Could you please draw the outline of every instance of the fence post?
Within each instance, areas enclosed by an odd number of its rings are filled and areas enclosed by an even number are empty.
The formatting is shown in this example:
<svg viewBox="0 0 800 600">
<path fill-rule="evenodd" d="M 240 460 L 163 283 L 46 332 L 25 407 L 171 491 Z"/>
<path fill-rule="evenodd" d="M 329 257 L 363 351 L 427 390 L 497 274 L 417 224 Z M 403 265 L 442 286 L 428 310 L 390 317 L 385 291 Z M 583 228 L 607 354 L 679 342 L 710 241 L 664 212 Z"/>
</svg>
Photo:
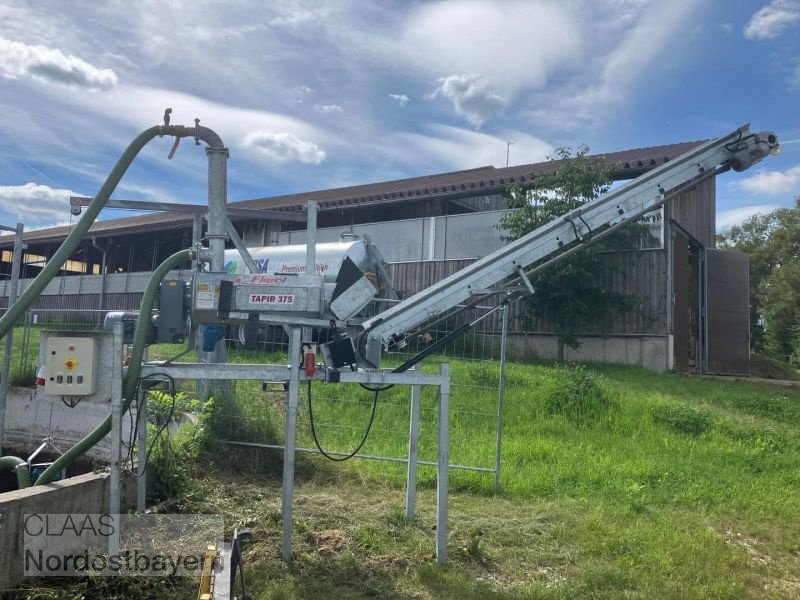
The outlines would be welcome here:
<svg viewBox="0 0 800 600">
<path fill-rule="evenodd" d="M 506 380 L 507 340 L 508 318 L 509 306 L 507 303 L 502 310 L 502 320 L 501 339 L 498 394 L 498 404 L 496 438 L 495 467 L 495 478 L 494 482 L 495 488 L 499 488 L 500 484 L 502 440 L 504 412 L 504 403 Z"/>
<path fill-rule="evenodd" d="M 112 418 L 111 441 L 111 456 L 109 490 L 109 513 L 116 524 L 114 531 L 108 540 L 110 557 L 119 553 L 119 519 L 121 504 L 121 429 L 122 407 L 122 361 L 123 327 L 122 323 L 115 323 L 113 333 L 113 339 L 111 385 L 111 402 Z"/>
<path fill-rule="evenodd" d="M 438 452 L 437 475 L 437 505 L 436 560 L 441 565 L 446 565 L 448 561 L 447 552 L 448 530 L 449 445 L 449 407 L 450 385 L 449 363 L 441 363 L 440 368 L 440 375 L 441 379 L 438 424 Z"/>
<path fill-rule="evenodd" d="M 2 455 L 5 425 L 5 417 L 10 374 L 10 370 L 13 352 L 13 339 L 14 327 L 12 326 L 6 335 L 2 369 L 0 376 L 0 455 Z M 8 297 L 8 309 L 16 302 L 21 261 L 23 249 L 23 224 L 17 222 L 15 230 L 15 237 L 12 262 L 12 269 Z"/>
<path fill-rule="evenodd" d="M 291 562 L 291 546 L 295 457 L 296 435 L 296 426 L 299 398 L 299 380 L 301 332 L 299 328 L 293 327 L 290 332 L 289 351 L 289 362 L 290 366 L 288 396 L 285 424 L 284 459 L 283 468 L 282 503 L 283 538 L 282 549 L 282 560 L 287 563 Z"/>
<path fill-rule="evenodd" d="M 406 506 L 406 519 L 413 519 L 415 515 L 415 504 L 416 498 L 417 476 L 418 447 L 419 435 L 420 403 L 422 386 L 416 384 L 411 386 L 410 426 L 407 471 Z"/>
</svg>

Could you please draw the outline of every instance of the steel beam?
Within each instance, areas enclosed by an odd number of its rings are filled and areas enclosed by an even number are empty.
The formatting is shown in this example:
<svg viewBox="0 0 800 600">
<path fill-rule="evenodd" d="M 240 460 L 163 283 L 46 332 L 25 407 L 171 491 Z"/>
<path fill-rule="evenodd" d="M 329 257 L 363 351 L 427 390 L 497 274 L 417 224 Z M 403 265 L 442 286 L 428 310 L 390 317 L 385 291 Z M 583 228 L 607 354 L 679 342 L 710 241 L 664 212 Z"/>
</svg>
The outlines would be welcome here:
<svg viewBox="0 0 800 600">
<path fill-rule="evenodd" d="M 207 205 L 179 203 L 123 200 L 109 199 L 103 208 L 144 211 L 185 213 L 194 214 L 205 214 L 208 209 Z M 248 209 L 228 207 L 227 212 L 230 217 L 264 220 L 272 220 L 296 222 L 306 222 L 306 217 L 302 212 L 278 211 L 266 209 Z M 79 196 L 70 196 L 70 207 L 88 207 L 94 198 Z"/>
</svg>

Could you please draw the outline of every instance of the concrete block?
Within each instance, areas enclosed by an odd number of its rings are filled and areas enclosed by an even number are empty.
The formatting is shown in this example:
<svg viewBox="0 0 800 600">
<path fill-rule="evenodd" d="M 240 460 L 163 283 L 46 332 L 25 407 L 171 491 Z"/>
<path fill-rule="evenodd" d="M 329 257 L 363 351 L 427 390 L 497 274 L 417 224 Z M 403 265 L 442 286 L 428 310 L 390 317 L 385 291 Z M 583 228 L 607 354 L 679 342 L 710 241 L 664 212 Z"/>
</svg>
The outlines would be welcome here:
<svg viewBox="0 0 800 600">
<path fill-rule="evenodd" d="M 0 546 L 3 550 L 0 554 L 0 593 L 13 588 L 22 580 L 24 569 L 24 515 L 39 514 L 98 514 L 108 512 L 110 474 L 104 473 L 90 473 L 54 483 L 0 494 Z M 127 508 L 135 505 L 135 483 L 128 481 L 123 482 L 122 497 L 123 506 Z"/>
</svg>

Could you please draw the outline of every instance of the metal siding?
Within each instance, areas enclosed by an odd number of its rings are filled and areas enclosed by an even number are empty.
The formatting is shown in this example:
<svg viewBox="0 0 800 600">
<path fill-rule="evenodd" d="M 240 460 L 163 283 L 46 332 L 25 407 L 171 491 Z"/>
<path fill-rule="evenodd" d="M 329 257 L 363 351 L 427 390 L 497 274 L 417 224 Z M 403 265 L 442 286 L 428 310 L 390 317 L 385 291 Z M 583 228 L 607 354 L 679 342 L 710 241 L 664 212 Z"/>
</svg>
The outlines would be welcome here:
<svg viewBox="0 0 800 600">
<path fill-rule="evenodd" d="M 707 352 L 707 372 L 714 374 L 750 374 L 749 331 L 749 258 L 747 254 L 714 250 L 706 250 Z"/>
</svg>

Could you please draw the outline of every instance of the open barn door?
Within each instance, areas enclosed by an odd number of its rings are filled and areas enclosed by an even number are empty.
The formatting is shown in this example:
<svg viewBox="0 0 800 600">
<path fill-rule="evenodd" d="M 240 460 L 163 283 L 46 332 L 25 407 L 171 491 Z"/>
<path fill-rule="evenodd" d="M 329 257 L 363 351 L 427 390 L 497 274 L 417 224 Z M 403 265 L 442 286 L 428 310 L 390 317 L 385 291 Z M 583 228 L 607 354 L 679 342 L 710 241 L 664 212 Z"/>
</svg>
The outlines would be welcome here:
<svg viewBox="0 0 800 600">
<path fill-rule="evenodd" d="M 750 375 L 749 263 L 749 256 L 743 253 L 706 249 L 705 254 L 705 351 L 704 372 L 711 374 Z"/>
</svg>

